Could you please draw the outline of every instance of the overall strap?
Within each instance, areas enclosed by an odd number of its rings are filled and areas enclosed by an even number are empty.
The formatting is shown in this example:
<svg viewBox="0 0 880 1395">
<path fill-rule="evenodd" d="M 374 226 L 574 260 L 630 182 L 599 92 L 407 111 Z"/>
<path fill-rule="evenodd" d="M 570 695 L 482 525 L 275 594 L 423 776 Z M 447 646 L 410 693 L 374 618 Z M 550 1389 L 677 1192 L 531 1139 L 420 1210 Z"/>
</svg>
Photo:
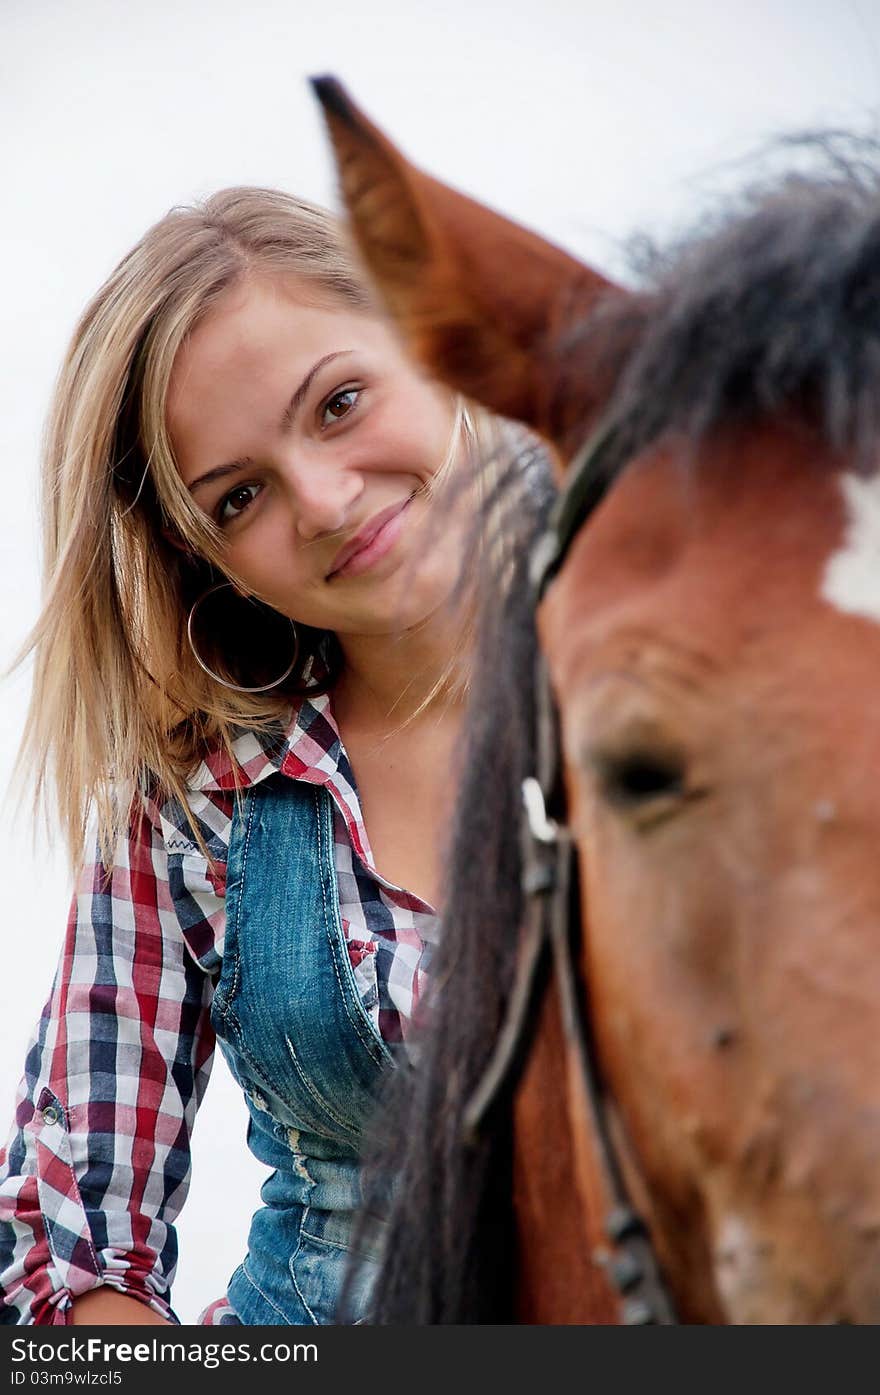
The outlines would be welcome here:
<svg viewBox="0 0 880 1395">
<path fill-rule="evenodd" d="M 260 1081 L 301 1126 L 354 1145 L 359 1142 L 377 1083 L 391 1056 L 360 1000 L 341 921 L 334 855 L 332 801 L 328 791 L 278 774 L 248 790 L 234 819 L 227 872 L 227 921 L 221 977 L 216 990 L 213 1015 L 218 1033 L 240 1056 L 249 1074 Z"/>
</svg>

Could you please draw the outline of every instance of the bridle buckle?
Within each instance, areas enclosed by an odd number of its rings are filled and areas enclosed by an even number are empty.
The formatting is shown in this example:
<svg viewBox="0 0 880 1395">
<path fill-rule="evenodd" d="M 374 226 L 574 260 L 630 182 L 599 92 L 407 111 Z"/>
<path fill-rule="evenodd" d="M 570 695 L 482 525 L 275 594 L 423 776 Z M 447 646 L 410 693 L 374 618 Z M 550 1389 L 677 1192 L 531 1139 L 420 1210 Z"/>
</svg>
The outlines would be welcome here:
<svg viewBox="0 0 880 1395">
<path fill-rule="evenodd" d="M 532 775 L 522 781 L 522 796 L 531 834 L 539 843 L 552 844 L 559 840 L 560 826 L 557 822 L 547 816 L 544 794 L 540 782 Z"/>
</svg>

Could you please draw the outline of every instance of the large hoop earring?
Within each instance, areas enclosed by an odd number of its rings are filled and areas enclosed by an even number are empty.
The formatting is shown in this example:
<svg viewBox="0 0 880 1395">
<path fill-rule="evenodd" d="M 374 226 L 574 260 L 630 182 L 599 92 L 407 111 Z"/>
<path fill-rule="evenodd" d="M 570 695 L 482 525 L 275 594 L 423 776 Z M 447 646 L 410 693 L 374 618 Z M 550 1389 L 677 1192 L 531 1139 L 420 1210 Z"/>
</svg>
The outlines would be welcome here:
<svg viewBox="0 0 880 1395">
<path fill-rule="evenodd" d="M 211 587 L 202 594 L 192 606 L 187 619 L 187 639 L 192 653 L 199 667 L 216 682 L 228 690 L 241 693 L 260 693 L 268 691 L 278 686 L 294 671 L 299 655 L 299 639 L 294 621 L 286 617 L 292 633 L 294 649 L 293 657 L 284 672 L 270 683 L 252 686 L 237 685 L 220 676 L 206 664 L 198 652 L 193 636 L 193 625 L 197 610 L 208 597 L 226 587 L 232 587 L 232 582 L 221 582 Z"/>
</svg>

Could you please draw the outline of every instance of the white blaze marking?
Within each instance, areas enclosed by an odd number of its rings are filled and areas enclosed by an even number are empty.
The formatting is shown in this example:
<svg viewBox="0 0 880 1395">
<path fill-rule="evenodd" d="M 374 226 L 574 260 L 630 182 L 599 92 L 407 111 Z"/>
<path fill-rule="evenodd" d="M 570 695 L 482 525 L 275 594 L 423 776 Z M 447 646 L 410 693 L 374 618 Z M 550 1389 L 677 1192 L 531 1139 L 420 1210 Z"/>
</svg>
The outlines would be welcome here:
<svg viewBox="0 0 880 1395">
<path fill-rule="evenodd" d="M 754 1320 L 744 1316 L 766 1282 L 766 1258 L 769 1248 L 758 1241 L 747 1221 L 730 1212 L 722 1219 L 714 1252 L 714 1268 L 717 1287 L 728 1318 L 734 1322 Z"/>
<path fill-rule="evenodd" d="M 848 515 L 843 544 L 827 561 L 821 588 L 822 597 L 840 610 L 880 622 L 880 478 L 863 478 L 851 473 L 840 475 L 840 483 L 848 511 Z"/>
</svg>

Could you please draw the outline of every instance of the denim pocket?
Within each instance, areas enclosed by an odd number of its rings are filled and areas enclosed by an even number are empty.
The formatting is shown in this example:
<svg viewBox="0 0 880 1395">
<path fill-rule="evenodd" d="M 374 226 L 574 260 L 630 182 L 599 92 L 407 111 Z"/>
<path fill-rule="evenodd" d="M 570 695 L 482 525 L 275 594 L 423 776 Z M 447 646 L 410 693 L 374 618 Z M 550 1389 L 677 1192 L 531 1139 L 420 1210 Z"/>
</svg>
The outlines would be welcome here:
<svg viewBox="0 0 880 1395">
<path fill-rule="evenodd" d="M 290 1272 L 295 1287 L 314 1323 L 321 1325 L 333 1324 L 339 1321 L 337 1310 L 351 1264 L 353 1268 L 346 1304 L 345 1322 L 357 1324 L 365 1319 L 378 1265 L 374 1259 L 352 1252 L 349 1242 L 354 1218 L 349 1214 L 342 1216 L 310 1209 L 305 1212 L 300 1230 L 299 1245 L 290 1259 Z"/>
</svg>

